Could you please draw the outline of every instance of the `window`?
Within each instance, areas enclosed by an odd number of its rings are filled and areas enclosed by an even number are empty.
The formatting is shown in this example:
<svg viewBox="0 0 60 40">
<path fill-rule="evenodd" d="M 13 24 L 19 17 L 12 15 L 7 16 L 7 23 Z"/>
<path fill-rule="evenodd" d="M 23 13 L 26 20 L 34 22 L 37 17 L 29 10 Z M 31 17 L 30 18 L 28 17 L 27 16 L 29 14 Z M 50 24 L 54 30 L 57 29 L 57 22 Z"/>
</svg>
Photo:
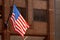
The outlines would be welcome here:
<svg viewBox="0 0 60 40">
<path fill-rule="evenodd" d="M 2 6 L 0 6 L 0 18 L 2 18 Z"/>
<path fill-rule="evenodd" d="M 26 18 L 26 8 L 18 7 L 18 9 L 24 18 L 25 20 Z"/>
<path fill-rule="evenodd" d="M 41 9 L 33 9 L 33 13 L 34 17 L 33 16 L 34 21 L 40 21 L 47 22 L 48 18 L 48 15 L 47 10 Z"/>
<path fill-rule="evenodd" d="M 31 36 L 27 36 L 27 38 L 24 40 L 44 40 L 45 38 L 46 37 L 41 37 Z M 22 40 L 21 36 L 19 36 L 13 35 L 15 36 L 10 36 L 10 40 Z M 25 36 L 25 37 L 26 37 L 26 36 Z"/>
</svg>

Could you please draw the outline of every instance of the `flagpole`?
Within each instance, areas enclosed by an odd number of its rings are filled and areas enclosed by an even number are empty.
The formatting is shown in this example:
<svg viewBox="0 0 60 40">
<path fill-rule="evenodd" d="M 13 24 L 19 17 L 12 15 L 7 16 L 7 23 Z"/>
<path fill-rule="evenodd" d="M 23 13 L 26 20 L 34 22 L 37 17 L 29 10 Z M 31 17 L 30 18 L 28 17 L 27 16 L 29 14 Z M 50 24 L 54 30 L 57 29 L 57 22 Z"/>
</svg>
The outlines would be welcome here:
<svg viewBox="0 0 60 40">
<path fill-rule="evenodd" d="M 2 30 L 2 37 L 4 37 L 2 38 L 3 40 L 9 40 L 10 39 L 9 37 L 10 37 L 10 31 L 9 32 L 8 21 L 9 21 L 9 15 L 10 15 L 10 0 L 3 0 L 2 4 L 3 3 L 3 13 L 5 14 L 3 16 L 4 18 L 3 19 L 5 19 L 3 20 L 3 28 L 4 30 Z M 7 16 L 6 16 L 6 13 L 8 13 Z M 8 3 L 7 5 L 6 3 Z M 7 9 L 7 8 L 9 8 Z M 7 6 L 7 7 L 6 7 Z M 6 16 L 6 17 L 5 16 Z M 8 16 L 8 17 L 7 16 Z M 7 18 L 6 18 L 7 17 Z"/>
<path fill-rule="evenodd" d="M 22 40 L 26 40 L 28 37 L 29 36 L 26 36 L 22 37 Z"/>
<path fill-rule="evenodd" d="M 13 0 L 12 7 L 15 3 L 15 0 Z"/>
<path fill-rule="evenodd" d="M 22 37 L 22 40 L 26 40 L 28 38 L 27 36 L 26 37 Z M 15 0 L 13 0 L 13 3 L 12 3 L 13 6 L 15 4 Z M 16 6 L 14 6 L 14 10 L 18 8 L 15 8 Z M 18 10 L 16 10 L 18 14 L 19 13 Z M 22 19 L 24 21 L 24 20 Z M 23 18 L 23 17 L 22 18 Z"/>
<path fill-rule="evenodd" d="M 15 0 L 13 0 L 13 6 L 15 4 Z"/>
<path fill-rule="evenodd" d="M 7 29 L 9 18 L 11 17 L 12 13 L 9 13 L 7 20 L 7 21 L 4 22 L 4 24 L 6 27 L 5 28 Z M 14 0 L 13 0 L 12 7 L 15 3 L 14 2 Z M 10 0 L 9 0 L 9 4 L 10 4 Z"/>
<path fill-rule="evenodd" d="M 29 37 L 27 36 L 23 39 L 25 40 Z"/>
<path fill-rule="evenodd" d="M 11 17 L 11 13 L 10 12 L 7 19 L 4 23 L 6 29 L 7 29 L 9 18 Z M 9 1 L 9 6 L 10 4 L 10 0 Z"/>
</svg>

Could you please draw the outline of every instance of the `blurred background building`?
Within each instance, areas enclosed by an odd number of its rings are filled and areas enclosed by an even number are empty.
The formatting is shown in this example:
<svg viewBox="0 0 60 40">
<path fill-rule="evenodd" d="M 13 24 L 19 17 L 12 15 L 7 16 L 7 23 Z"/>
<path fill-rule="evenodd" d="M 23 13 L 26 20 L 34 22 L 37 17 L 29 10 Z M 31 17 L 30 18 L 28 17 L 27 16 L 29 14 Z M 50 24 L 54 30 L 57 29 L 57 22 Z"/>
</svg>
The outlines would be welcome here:
<svg viewBox="0 0 60 40">
<path fill-rule="evenodd" d="M 26 21 L 29 23 L 30 27 L 27 31 L 25 35 L 26 38 L 26 36 L 29 37 L 25 40 L 56 40 L 54 39 L 59 40 L 60 38 L 59 39 L 60 35 L 60 31 L 59 33 L 60 28 L 59 30 L 60 26 L 60 2 L 59 4 L 60 0 L 0 0 L 0 40 L 22 40 L 22 38 L 23 37 L 19 36 L 19 34 L 15 32 L 13 28 L 11 26 L 10 21 L 8 21 L 8 26 L 7 28 L 4 24 L 7 20 L 10 13 L 12 13 L 13 4 L 15 3 L 17 6 L 17 7 Z"/>
</svg>

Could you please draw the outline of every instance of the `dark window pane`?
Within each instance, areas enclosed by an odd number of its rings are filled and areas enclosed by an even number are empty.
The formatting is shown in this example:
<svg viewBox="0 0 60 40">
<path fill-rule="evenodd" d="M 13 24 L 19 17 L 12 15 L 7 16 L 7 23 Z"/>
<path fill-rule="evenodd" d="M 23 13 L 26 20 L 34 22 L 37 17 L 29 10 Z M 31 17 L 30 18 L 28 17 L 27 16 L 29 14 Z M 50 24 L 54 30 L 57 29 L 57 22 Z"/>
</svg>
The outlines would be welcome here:
<svg viewBox="0 0 60 40">
<path fill-rule="evenodd" d="M 18 7 L 17 7 L 19 11 L 22 15 L 25 20 L 26 20 L 26 8 Z M 12 14 L 12 10 L 13 10 L 11 6 L 11 12 Z"/>
<path fill-rule="evenodd" d="M 47 22 L 48 18 L 48 15 L 47 10 L 41 9 L 33 9 L 34 13 L 33 16 L 34 14 L 34 21 L 42 21 Z"/>
<path fill-rule="evenodd" d="M 25 20 L 26 18 L 26 8 L 22 8 L 18 7 L 18 9 L 24 18 Z"/>
<path fill-rule="evenodd" d="M 0 18 L 2 18 L 2 6 L 0 6 Z"/>
<path fill-rule="evenodd" d="M 1 12 L 0 14 L 0 18 L 2 18 Z"/>
</svg>

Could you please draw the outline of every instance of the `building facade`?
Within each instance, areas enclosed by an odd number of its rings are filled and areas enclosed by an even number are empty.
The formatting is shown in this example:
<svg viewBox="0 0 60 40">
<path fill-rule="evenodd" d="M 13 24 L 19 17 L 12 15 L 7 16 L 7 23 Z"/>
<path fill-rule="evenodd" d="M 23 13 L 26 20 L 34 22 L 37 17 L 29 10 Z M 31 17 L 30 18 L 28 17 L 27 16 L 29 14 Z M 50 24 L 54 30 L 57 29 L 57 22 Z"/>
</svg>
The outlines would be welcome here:
<svg viewBox="0 0 60 40">
<path fill-rule="evenodd" d="M 22 40 L 21 36 L 19 36 L 19 34 L 15 32 L 11 26 L 10 21 L 8 21 L 8 25 L 6 28 L 6 25 L 4 25 L 7 20 L 10 13 L 12 13 L 12 9 L 14 4 L 16 4 L 17 7 L 26 21 L 29 23 L 30 27 L 27 31 L 25 35 L 26 38 L 26 36 L 29 37 L 25 40 L 54 40 L 54 34 L 55 36 L 54 27 L 54 0 L 0 0 L 0 37 L 1 39 L 0 40 L 20 40 L 21 39 Z"/>
</svg>

